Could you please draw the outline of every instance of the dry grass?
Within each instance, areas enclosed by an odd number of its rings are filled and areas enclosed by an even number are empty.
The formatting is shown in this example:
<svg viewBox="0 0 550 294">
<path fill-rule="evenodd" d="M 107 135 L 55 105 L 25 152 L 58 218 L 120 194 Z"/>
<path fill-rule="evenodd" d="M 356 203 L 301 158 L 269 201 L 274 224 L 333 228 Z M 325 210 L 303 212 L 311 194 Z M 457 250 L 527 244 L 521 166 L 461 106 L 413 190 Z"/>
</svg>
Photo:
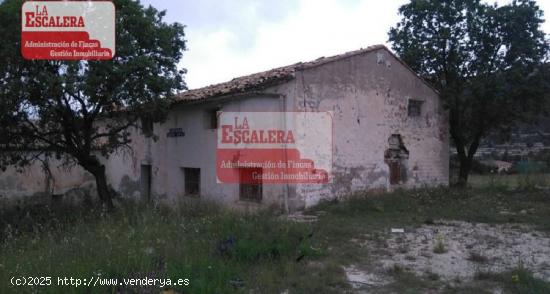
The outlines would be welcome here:
<svg viewBox="0 0 550 294">
<path fill-rule="evenodd" d="M 442 188 L 411 191 L 398 191 L 388 194 L 374 195 L 359 193 L 347 201 L 335 201 L 322 204 L 304 213 L 318 215 L 318 221 L 311 223 L 296 223 L 287 221 L 272 213 L 265 211 L 252 214 L 238 214 L 210 205 L 184 205 L 175 208 L 153 207 L 129 202 L 123 204 L 115 213 L 105 213 L 93 207 L 55 206 L 33 206 L 7 210 L 0 208 L 0 293 L 32 293 L 97 293 L 138 291 L 132 288 L 110 287 L 97 288 L 39 287 L 13 288 L 7 282 L 11 276 L 63 276 L 86 277 L 93 275 L 118 278 L 152 276 L 191 279 L 188 287 L 172 287 L 177 291 L 185 293 L 279 293 L 287 291 L 291 293 L 340 293 L 351 290 L 342 267 L 353 264 L 368 265 L 372 263 L 368 243 L 384 245 L 386 233 L 393 227 L 402 227 L 406 230 L 441 219 L 463 220 L 473 222 L 530 224 L 543 231 L 550 231 L 550 196 L 546 191 L 534 190 L 511 191 L 507 189 L 493 188 L 459 190 Z M 531 289 L 548 289 L 548 284 L 532 277 L 527 270 L 518 272 L 519 283 L 507 283 L 510 277 L 499 275 L 472 284 L 448 285 L 434 272 L 418 277 L 399 266 L 391 270 L 393 282 L 376 291 L 393 293 L 410 292 L 426 293 L 435 289 L 449 289 L 448 293 L 459 293 L 463 290 L 470 293 L 483 293 L 484 287 L 493 287 L 498 284 L 514 293 L 547 293 L 527 291 Z M 473 259 L 483 262 L 482 256 L 471 255 Z M 159 289 L 153 289 L 151 293 L 157 293 Z"/>
</svg>

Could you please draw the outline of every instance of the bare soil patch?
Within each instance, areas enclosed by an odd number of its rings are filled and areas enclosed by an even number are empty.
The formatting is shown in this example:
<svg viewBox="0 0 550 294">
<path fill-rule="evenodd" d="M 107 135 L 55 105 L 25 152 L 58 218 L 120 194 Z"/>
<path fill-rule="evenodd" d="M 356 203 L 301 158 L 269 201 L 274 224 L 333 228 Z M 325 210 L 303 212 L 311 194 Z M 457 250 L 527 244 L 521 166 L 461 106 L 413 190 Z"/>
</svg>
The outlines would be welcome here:
<svg viewBox="0 0 550 294">
<path fill-rule="evenodd" d="M 521 267 L 532 271 L 534 276 L 543 280 L 550 281 L 550 237 L 548 233 L 537 231 L 528 225 L 471 223 L 460 221 L 439 221 L 431 225 L 425 225 L 404 233 L 390 233 L 384 245 L 371 252 L 378 254 L 375 258 L 375 267 L 381 267 L 389 271 L 396 267 L 400 267 L 419 276 L 431 276 L 447 282 L 460 281 L 470 281 L 480 274 L 487 273 L 499 273 L 509 271 Z"/>
</svg>

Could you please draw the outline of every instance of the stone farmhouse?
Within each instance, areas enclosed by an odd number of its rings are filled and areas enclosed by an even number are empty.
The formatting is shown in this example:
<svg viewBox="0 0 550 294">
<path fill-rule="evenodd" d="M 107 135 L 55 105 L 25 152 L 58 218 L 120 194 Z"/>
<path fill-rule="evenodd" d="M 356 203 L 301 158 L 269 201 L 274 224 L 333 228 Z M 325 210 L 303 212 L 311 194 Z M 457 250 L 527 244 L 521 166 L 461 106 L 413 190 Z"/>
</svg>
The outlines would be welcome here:
<svg viewBox="0 0 550 294">
<path fill-rule="evenodd" d="M 123 151 L 104 159 L 109 184 L 120 196 L 155 200 L 176 201 L 183 199 L 203 199 L 238 208 L 255 207 L 273 207 L 293 211 L 314 205 L 320 201 L 347 196 L 357 191 L 372 190 L 383 191 L 402 188 L 449 185 L 449 149 L 448 120 L 437 92 L 383 45 L 376 45 L 331 57 L 322 57 L 310 62 L 299 63 L 233 79 L 227 82 L 182 92 L 173 105 L 164 124 L 144 125 L 144 130 L 132 131 L 132 152 Z M 333 116 L 333 163 L 330 183 L 320 184 L 219 184 L 216 177 L 217 115 L 218 111 L 227 112 L 258 111 L 331 111 Z M 94 181 L 92 176 L 78 167 L 65 168 L 53 159 L 46 164 L 37 163 L 18 173 L 12 168 L 0 174 L 0 196 L 5 197 L 20 197 L 33 196 L 48 197 L 52 195 L 93 193 Z"/>
</svg>

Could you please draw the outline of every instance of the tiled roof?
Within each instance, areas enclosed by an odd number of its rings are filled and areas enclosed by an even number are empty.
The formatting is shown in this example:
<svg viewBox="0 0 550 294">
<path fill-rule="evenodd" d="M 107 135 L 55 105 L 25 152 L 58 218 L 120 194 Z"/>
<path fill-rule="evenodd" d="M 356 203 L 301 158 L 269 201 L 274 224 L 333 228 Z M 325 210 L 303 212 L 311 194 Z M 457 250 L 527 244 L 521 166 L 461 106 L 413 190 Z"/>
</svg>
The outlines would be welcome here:
<svg viewBox="0 0 550 294">
<path fill-rule="evenodd" d="M 249 75 L 235 78 L 227 82 L 212 85 L 201 88 L 186 91 L 179 94 L 176 99 L 178 101 L 193 101 L 210 98 L 235 94 L 264 89 L 268 87 L 283 83 L 294 78 L 295 72 L 304 69 L 318 66 L 330 62 L 380 49 L 385 49 L 389 51 L 384 45 L 375 45 L 362 49 L 353 51 L 330 57 L 322 57 L 310 62 L 302 62 Z"/>
</svg>

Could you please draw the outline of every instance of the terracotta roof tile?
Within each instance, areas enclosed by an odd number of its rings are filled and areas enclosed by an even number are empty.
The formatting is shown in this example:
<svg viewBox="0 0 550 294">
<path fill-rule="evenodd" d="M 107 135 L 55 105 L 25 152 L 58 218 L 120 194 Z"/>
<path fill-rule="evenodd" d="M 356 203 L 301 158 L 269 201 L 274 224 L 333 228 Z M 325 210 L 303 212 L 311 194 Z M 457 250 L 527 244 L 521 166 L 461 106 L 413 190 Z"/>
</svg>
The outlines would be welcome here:
<svg viewBox="0 0 550 294">
<path fill-rule="evenodd" d="M 272 86 L 286 82 L 294 78 L 295 72 L 304 69 L 314 67 L 330 62 L 356 55 L 380 49 L 385 49 L 389 51 L 384 45 L 374 45 L 369 47 L 326 58 L 322 57 L 313 61 L 302 63 L 302 62 L 269 70 L 262 72 L 235 78 L 227 82 L 212 85 L 201 88 L 186 91 L 179 94 L 176 99 L 178 101 L 193 101 L 210 98 L 259 90 Z"/>
</svg>

